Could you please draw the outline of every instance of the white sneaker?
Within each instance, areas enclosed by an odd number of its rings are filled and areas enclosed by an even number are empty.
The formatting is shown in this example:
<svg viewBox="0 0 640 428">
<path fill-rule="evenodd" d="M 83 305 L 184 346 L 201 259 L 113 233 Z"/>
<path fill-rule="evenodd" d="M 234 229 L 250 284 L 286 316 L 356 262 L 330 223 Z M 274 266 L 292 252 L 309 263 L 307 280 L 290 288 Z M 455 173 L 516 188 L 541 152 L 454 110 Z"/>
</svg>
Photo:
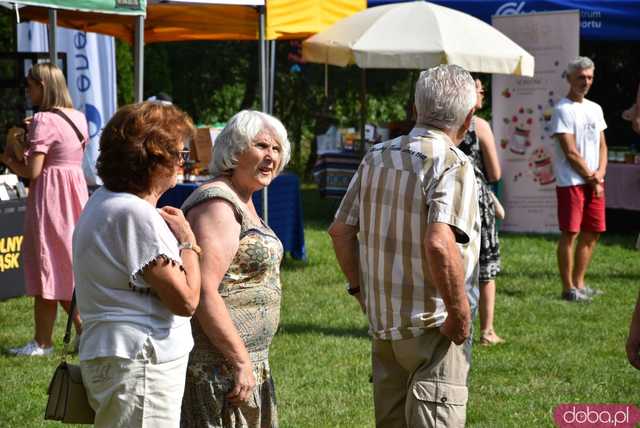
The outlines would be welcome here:
<svg viewBox="0 0 640 428">
<path fill-rule="evenodd" d="M 39 346 L 35 340 L 32 340 L 22 347 L 18 348 L 12 348 L 8 350 L 9 353 L 18 356 L 45 356 L 49 355 L 53 353 L 53 347 L 43 348 Z"/>
<path fill-rule="evenodd" d="M 577 288 L 576 291 L 585 295 L 590 298 L 604 294 L 602 290 L 592 288 L 588 286 L 584 286 L 583 288 Z"/>
</svg>

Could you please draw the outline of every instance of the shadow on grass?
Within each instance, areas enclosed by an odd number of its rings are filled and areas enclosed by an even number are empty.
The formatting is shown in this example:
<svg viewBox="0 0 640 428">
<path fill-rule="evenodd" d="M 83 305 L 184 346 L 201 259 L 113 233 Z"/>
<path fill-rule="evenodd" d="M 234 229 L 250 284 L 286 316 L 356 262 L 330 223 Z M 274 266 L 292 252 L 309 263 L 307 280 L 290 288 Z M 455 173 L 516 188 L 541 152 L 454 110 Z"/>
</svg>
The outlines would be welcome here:
<svg viewBox="0 0 640 428">
<path fill-rule="evenodd" d="M 637 235 L 635 231 L 626 232 L 616 231 L 614 232 L 606 232 L 602 234 L 598 242 L 599 245 L 618 247 L 626 249 L 635 249 L 635 242 Z M 540 239 L 544 241 L 553 243 L 555 245 L 558 241 L 560 234 L 543 234 L 527 233 L 505 232 L 500 232 L 500 236 L 505 236 L 522 237 L 536 239 Z"/>
<path fill-rule="evenodd" d="M 330 224 L 339 205 L 341 199 L 326 199 L 321 196 L 316 186 L 312 185 L 305 185 L 301 190 L 302 201 L 304 212 L 304 217 L 305 227 L 309 227 L 326 230 Z"/>
<path fill-rule="evenodd" d="M 319 334 L 329 336 L 342 337 L 369 338 L 366 328 L 347 328 L 323 326 L 313 324 L 291 323 L 282 323 L 279 328 L 278 334 L 301 335 L 314 334 Z"/>
<path fill-rule="evenodd" d="M 517 270 L 510 270 L 504 269 L 498 276 L 498 281 L 505 279 L 513 279 L 526 278 L 534 280 L 547 279 L 551 279 L 559 274 L 555 270 L 541 269 Z"/>
<path fill-rule="evenodd" d="M 281 266 L 281 270 L 286 271 L 298 271 L 303 269 L 308 266 L 308 260 L 301 260 L 295 259 L 289 254 L 285 254 Z"/>
<path fill-rule="evenodd" d="M 551 280 L 557 279 L 559 282 L 559 274 L 557 270 L 532 270 L 511 271 L 507 270 L 500 272 L 498 278 L 498 282 L 502 279 L 508 279 L 527 278 L 538 281 L 542 279 Z M 590 278 L 597 278 L 605 280 L 610 279 L 638 279 L 640 274 L 636 271 L 619 272 L 603 271 L 597 271 L 593 267 L 587 271 L 587 276 Z"/>
<path fill-rule="evenodd" d="M 528 294 L 525 288 L 510 288 L 502 286 L 499 286 L 496 291 L 498 295 L 503 295 L 511 297 L 524 297 Z"/>
</svg>

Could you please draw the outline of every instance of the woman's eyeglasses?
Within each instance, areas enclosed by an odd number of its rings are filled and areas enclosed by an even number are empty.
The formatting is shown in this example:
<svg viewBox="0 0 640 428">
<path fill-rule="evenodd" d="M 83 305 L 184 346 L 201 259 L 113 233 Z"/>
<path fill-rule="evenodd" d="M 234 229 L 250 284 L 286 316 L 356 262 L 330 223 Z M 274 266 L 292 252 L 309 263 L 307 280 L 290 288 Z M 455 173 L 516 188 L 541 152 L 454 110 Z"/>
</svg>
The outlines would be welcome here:
<svg viewBox="0 0 640 428">
<path fill-rule="evenodd" d="M 179 157 L 178 157 L 180 164 L 183 164 L 187 162 L 190 158 L 190 150 L 180 150 L 179 152 L 178 150 Z"/>
</svg>

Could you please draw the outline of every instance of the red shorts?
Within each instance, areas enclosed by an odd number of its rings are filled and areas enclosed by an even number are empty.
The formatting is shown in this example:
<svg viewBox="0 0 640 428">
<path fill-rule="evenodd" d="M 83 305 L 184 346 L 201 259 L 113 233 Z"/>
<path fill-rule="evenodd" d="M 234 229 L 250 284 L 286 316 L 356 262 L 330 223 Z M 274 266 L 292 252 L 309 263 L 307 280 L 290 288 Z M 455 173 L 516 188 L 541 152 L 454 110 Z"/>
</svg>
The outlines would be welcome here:
<svg viewBox="0 0 640 428">
<path fill-rule="evenodd" d="M 605 217 L 605 193 L 597 199 L 591 186 L 587 184 L 579 185 L 563 187 L 556 187 L 559 230 L 563 231 L 572 232 L 586 231 L 591 232 L 603 232 L 606 230 Z"/>
</svg>

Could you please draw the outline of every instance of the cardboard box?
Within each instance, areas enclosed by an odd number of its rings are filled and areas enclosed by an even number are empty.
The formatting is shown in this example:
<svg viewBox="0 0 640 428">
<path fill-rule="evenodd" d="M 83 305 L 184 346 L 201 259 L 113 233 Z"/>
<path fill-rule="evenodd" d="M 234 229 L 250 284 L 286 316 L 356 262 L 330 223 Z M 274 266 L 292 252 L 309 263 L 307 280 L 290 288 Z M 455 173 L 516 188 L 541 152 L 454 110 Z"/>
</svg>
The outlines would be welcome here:
<svg viewBox="0 0 640 428">
<path fill-rule="evenodd" d="M 198 128 L 196 134 L 195 138 L 190 147 L 191 155 L 191 159 L 194 160 L 199 168 L 207 168 L 211 158 L 212 142 L 211 137 L 210 128 Z"/>
</svg>

